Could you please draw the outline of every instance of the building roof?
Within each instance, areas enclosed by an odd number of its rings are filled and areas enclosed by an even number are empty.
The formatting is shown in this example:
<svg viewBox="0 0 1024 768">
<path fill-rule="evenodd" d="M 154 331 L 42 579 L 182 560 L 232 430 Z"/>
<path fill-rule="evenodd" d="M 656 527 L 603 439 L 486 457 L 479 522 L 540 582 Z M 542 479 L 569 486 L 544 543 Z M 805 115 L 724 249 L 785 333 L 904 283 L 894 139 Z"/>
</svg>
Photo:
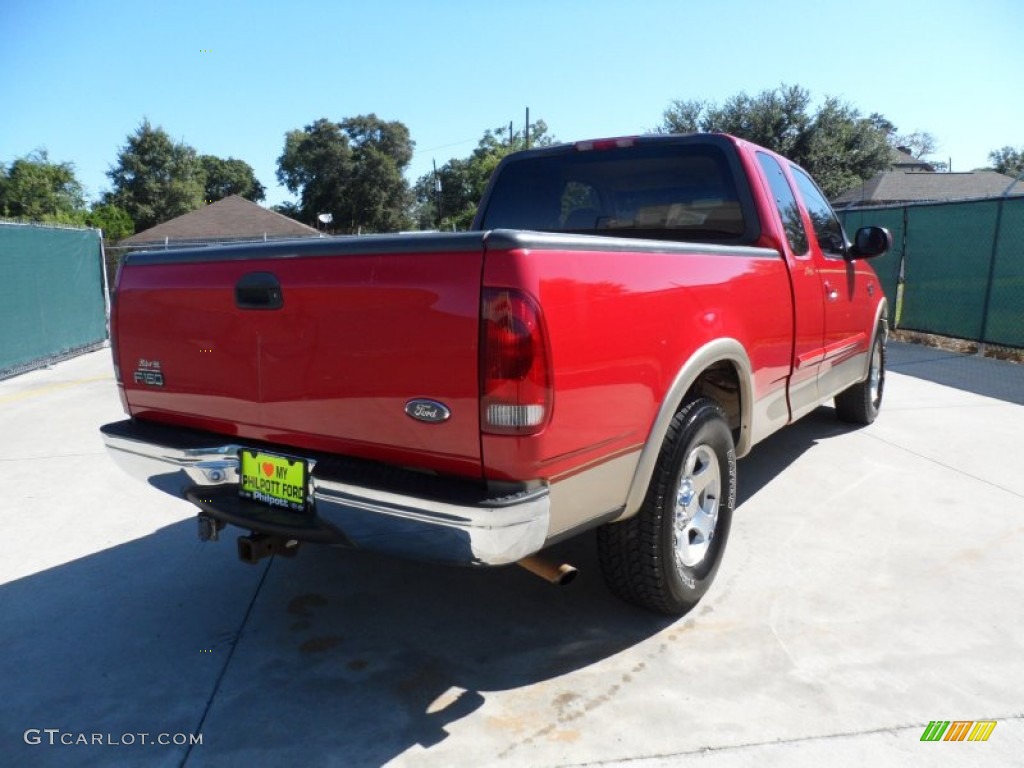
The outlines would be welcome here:
<svg viewBox="0 0 1024 768">
<path fill-rule="evenodd" d="M 317 230 L 237 195 L 232 195 L 216 202 L 162 223 L 134 235 L 121 242 L 126 245 L 186 240 L 190 241 L 243 239 L 312 237 L 320 234 Z"/>
<path fill-rule="evenodd" d="M 935 172 L 935 167 L 926 161 L 922 159 L 915 158 L 907 148 L 901 147 L 897 147 L 893 152 L 893 159 L 890 165 L 890 170 L 914 170 L 928 172 Z"/>
<path fill-rule="evenodd" d="M 891 204 L 999 197 L 1003 195 L 1014 181 L 1012 177 L 992 171 L 976 171 L 960 173 L 940 173 L 897 171 L 881 172 L 862 184 L 846 191 L 834 198 L 833 202 L 837 207 L 884 205 Z M 1024 183 L 1019 183 L 1010 191 L 1010 195 L 1024 195 Z"/>
</svg>

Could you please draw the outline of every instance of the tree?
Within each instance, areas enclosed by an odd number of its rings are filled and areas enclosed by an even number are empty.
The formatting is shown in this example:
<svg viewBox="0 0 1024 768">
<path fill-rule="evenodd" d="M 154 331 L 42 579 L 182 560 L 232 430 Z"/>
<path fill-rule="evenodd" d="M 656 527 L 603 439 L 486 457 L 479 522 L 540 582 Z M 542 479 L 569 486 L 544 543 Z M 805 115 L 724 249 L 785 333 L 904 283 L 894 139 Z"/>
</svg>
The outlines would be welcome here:
<svg viewBox="0 0 1024 768">
<path fill-rule="evenodd" d="M 751 96 L 744 92 L 731 96 L 721 106 L 709 101 L 674 101 L 665 112 L 661 132 L 673 133 L 708 132 L 717 131 L 729 133 L 748 140 L 792 158 L 801 151 L 807 140 L 807 129 L 813 118 L 807 111 L 810 100 L 809 92 L 797 86 L 783 86 Z"/>
<path fill-rule="evenodd" d="M 889 120 L 879 113 L 872 113 L 868 119 L 872 126 L 881 131 L 892 141 L 891 137 L 896 134 L 896 126 Z"/>
<path fill-rule="evenodd" d="M 855 108 L 829 96 L 816 113 L 808 126 L 804 145 L 799 156 L 792 158 L 812 174 L 827 196 L 832 197 L 860 184 L 882 170 L 887 170 L 892 160 L 892 150 L 887 134 L 876 129 L 870 118 L 863 120 Z"/>
<path fill-rule="evenodd" d="M 104 204 L 115 205 L 128 213 L 139 230 L 145 230 L 157 224 L 201 207 L 203 203 L 204 174 L 195 149 L 181 142 L 175 143 L 162 128 L 154 127 L 145 118 L 136 132 L 128 137 L 126 145 L 119 151 L 117 161 L 107 172 L 114 188 L 104 196 Z"/>
<path fill-rule="evenodd" d="M 68 162 L 58 163 L 50 161 L 46 150 L 38 149 L 25 156 L 15 159 L 8 168 L 0 163 L 0 214 L 7 216 L 72 224 L 81 223 L 85 213 L 84 191 L 82 185 L 76 178 L 73 164 Z"/>
<path fill-rule="evenodd" d="M 998 172 L 1015 177 L 1024 172 L 1024 146 L 1017 150 L 1010 146 L 1005 146 L 998 150 L 995 150 L 989 153 L 988 157 L 993 164 L 993 169 Z"/>
<path fill-rule="evenodd" d="M 204 199 L 206 203 L 211 203 L 232 195 L 238 195 L 255 202 L 265 200 L 265 188 L 256 178 L 252 167 L 243 161 L 235 158 L 224 159 L 211 155 L 201 155 L 198 159 L 203 171 L 204 185 Z"/>
<path fill-rule="evenodd" d="M 113 205 L 105 204 L 94 204 L 89 212 L 85 217 L 85 223 L 89 226 L 101 229 L 104 237 L 109 242 L 118 242 L 134 233 L 134 224 L 129 214 L 124 210 Z"/>
<path fill-rule="evenodd" d="M 405 125 L 397 121 L 384 121 L 372 113 L 334 122 L 322 118 L 300 130 L 286 133 L 284 151 L 278 159 L 277 179 L 293 193 L 300 195 L 299 210 L 304 221 L 313 222 L 320 213 L 332 214 L 335 228 L 348 233 L 392 231 L 406 227 L 410 191 L 403 174 L 411 160 L 414 144 Z"/>
<path fill-rule="evenodd" d="M 344 186 L 352 153 L 347 138 L 343 133 L 339 124 L 322 118 L 300 130 L 293 130 L 286 134 L 284 151 L 278 159 L 277 179 L 292 192 L 300 195 L 299 213 L 302 220 L 313 221 L 318 214 L 340 209 L 340 190 Z"/>
<path fill-rule="evenodd" d="M 781 86 L 752 96 L 742 93 L 732 96 L 720 106 L 712 102 L 696 100 L 672 102 L 665 112 L 659 132 L 679 133 L 723 131 L 757 143 L 791 159 L 811 173 L 827 195 L 832 197 L 887 168 L 891 164 L 892 151 L 889 139 L 896 127 L 877 112 L 865 118 L 852 106 L 832 97 L 827 97 L 820 108 L 812 113 L 809 109 L 811 98 L 808 91 L 798 86 Z"/>
<path fill-rule="evenodd" d="M 487 182 L 488 175 L 478 163 L 473 163 L 471 158 L 458 159 L 454 158 L 433 172 L 420 177 L 413 186 L 413 193 L 415 198 L 414 217 L 420 229 L 465 229 L 469 227 L 475 214 L 477 202 Z"/>
<path fill-rule="evenodd" d="M 420 228 L 467 229 L 471 225 L 481 198 L 492 173 L 500 161 L 508 154 L 525 148 L 527 141 L 525 134 L 504 126 L 493 130 L 487 130 L 469 157 L 460 159 L 453 158 L 434 173 L 428 173 L 418 179 L 413 189 L 416 202 L 415 217 Z M 549 135 L 546 123 L 541 119 L 530 124 L 529 146 L 546 146 L 554 143 L 554 137 Z"/>
<path fill-rule="evenodd" d="M 949 170 L 949 162 L 930 159 L 929 156 L 934 154 L 938 146 L 937 139 L 928 131 L 916 131 L 905 134 L 896 133 L 896 127 L 889 124 L 891 130 L 887 131 L 889 143 L 896 151 L 909 153 L 911 157 L 926 162 L 934 171 L 945 172 Z"/>
<path fill-rule="evenodd" d="M 906 134 L 897 134 L 894 129 L 891 134 L 890 142 L 894 147 L 907 149 L 914 159 L 924 159 L 935 152 L 937 148 L 937 143 L 935 138 L 931 133 L 923 131 L 916 131 Z"/>
<path fill-rule="evenodd" d="M 271 206 L 271 210 L 293 219 L 299 221 L 303 218 L 302 209 L 295 203 L 290 201 L 286 201 L 279 204 Z"/>
</svg>

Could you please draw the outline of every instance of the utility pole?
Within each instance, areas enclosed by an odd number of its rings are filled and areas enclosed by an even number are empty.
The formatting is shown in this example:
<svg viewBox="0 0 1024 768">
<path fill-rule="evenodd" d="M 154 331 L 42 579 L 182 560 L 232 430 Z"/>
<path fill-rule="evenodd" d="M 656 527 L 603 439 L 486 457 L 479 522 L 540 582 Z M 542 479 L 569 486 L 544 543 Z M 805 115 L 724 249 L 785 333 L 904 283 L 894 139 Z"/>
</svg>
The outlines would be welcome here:
<svg viewBox="0 0 1024 768">
<path fill-rule="evenodd" d="M 442 186 L 441 181 L 438 175 L 436 164 L 436 159 L 432 159 L 433 166 L 435 199 L 437 222 L 436 227 L 439 231 L 441 228 L 442 215 L 441 206 L 441 198 Z"/>
<path fill-rule="evenodd" d="M 526 119 L 524 137 L 525 135 L 525 148 L 528 149 L 530 148 L 530 112 L 529 107 L 526 107 Z"/>
</svg>

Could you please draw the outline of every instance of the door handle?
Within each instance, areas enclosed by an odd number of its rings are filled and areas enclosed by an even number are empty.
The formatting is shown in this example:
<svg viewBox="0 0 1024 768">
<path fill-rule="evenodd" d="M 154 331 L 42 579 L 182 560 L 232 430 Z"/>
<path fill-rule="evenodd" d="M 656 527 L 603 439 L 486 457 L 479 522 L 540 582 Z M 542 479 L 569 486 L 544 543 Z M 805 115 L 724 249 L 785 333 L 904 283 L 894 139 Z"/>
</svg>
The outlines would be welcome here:
<svg viewBox="0 0 1024 768">
<path fill-rule="evenodd" d="M 235 296 L 236 306 L 241 309 L 270 310 L 283 308 L 283 295 L 279 280 L 274 274 L 267 272 L 253 272 L 245 275 L 239 279 L 235 286 Z"/>
<path fill-rule="evenodd" d="M 833 302 L 839 299 L 839 291 L 833 287 L 828 281 L 825 281 L 824 286 L 826 293 L 826 297 L 828 301 Z"/>
</svg>

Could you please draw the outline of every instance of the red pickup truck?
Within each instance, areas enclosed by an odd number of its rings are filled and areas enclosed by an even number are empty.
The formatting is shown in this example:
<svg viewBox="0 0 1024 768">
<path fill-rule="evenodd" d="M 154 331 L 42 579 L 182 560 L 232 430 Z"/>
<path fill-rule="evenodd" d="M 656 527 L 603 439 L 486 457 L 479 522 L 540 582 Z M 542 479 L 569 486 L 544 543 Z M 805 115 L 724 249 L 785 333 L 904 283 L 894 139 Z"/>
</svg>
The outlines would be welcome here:
<svg viewBox="0 0 1024 768">
<path fill-rule="evenodd" d="M 721 562 L 736 501 L 736 463 L 756 442 L 833 398 L 840 418 L 867 424 L 878 414 L 884 380 L 886 300 L 866 258 L 886 252 L 892 238 L 882 228 L 864 227 L 851 243 L 818 187 L 802 169 L 770 151 L 724 134 L 590 140 L 514 154 L 502 161 L 491 180 L 471 232 L 341 238 L 131 254 L 119 272 L 112 314 L 114 366 L 127 420 L 101 427 L 107 448 L 132 474 L 199 507 L 200 537 L 214 540 L 227 523 L 243 529 L 238 554 L 249 563 L 272 554 L 293 555 L 300 542 L 321 542 L 461 565 L 545 564 L 540 551 L 562 539 L 597 528 L 601 566 L 610 589 L 628 601 L 676 616 L 692 608 L 709 587 Z"/>
</svg>

